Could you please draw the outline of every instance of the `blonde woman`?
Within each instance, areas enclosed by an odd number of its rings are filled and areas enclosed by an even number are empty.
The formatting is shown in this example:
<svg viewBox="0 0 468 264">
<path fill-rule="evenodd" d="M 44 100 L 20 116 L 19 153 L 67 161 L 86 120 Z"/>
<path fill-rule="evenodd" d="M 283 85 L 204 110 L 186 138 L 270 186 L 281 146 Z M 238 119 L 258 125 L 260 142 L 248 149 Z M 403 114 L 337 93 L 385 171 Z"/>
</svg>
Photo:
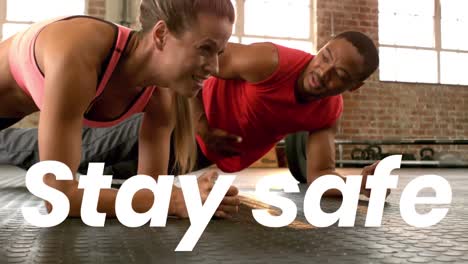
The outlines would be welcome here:
<svg viewBox="0 0 468 264">
<path fill-rule="evenodd" d="M 40 160 L 54 160 L 63 162 L 73 171 L 77 170 L 81 155 L 81 133 L 83 124 L 92 127 L 105 127 L 114 125 L 139 112 L 145 112 L 139 135 L 139 156 L 138 173 L 156 177 L 162 174 L 167 174 L 170 136 L 174 130 L 176 140 L 176 158 L 178 166 L 188 172 L 194 163 L 194 137 L 188 98 L 194 96 L 202 88 L 204 80 L 218 71 L 218 60 L 231 34 L 234 21 L 234 10 L 230 0 L 142 0 L 140 7 L 140 21 L 143 29 L 138 32 L 101 20 L 84 16 L 60 18 L 35 24 L 28 29 L 0 43 L 0 129 L 6 128 L 30 113 L 41 111 L 39 126 L 39 150 Z M 80 212 L 83 190 L 77 188 L 78 181 L 57 181 L 54 175 L 45 175 L 44 183 L 63 192 L 70 200 L 70 216 L 78 216 Z M 115 216 L 116 189 L 101 190 L 98 211 Z M 237 191 L 233 186 L 228 193 L 215 215 L 223 217 L 228 216 L 237 210 Z M 134 196 L 133 207 L 138 212 L 144 212 L 150 209 L 154 202 L 153 192 L 143 189 Z M 187 214 L 180 189 L 174 188 L 169 213 L 186 218 Z M 199 179 L 201 196 L 205 199 L 212 186 L 213 173 L 208 173 Z M 46 201 L 48 212 L 52 210 L 51 204 Z"/>
</svg>

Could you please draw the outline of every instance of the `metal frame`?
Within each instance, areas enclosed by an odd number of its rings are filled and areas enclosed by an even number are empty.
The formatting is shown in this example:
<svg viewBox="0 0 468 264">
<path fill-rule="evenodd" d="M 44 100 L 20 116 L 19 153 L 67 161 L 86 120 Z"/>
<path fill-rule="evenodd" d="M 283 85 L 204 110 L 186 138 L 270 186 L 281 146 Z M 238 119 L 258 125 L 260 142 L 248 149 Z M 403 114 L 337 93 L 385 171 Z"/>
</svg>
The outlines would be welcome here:
<svg viewBox="0 0 468 264">
<path fill-rule="evenodd" d="M 380 44 L 379 42 L 379 47 L 400 48 L 404 48 L 416 50 L 425 50 L 436 51 L 437 57 L 437 82 L 428 82 L 424 81 L 414 82 L 409 83 L 422 83 L 443 84 L 450 85 L 452 84 L 441 83 L 441 69 L 440 56 L 441 52 L 451 52 L 464 53 L 468 54 L 468 50 L 464 50 L 444 49 L 442 48 L 441 19 L 442 19 L 441 14 L 441 7 L 440 0 L 434 0 L 434 30 L 435 44 L 434 48 L 420 47 L 416 46 L 398 45 Z M 404 81 L 394 80 L 397 82 L 407 82 L 409 81 Z M 462 84 L 465 85 L 467 84 Z"/>
<path fill-rule="evenodd" d="M 443 162 L 436 160 L 427 161 L 417 160 L 412 161 L 410 160 L 402 160 L 400 165 L 407 167 L 425 167 L 452 168 L 467 168 L 468 166 L 468 162 L 459 162 L 455 163 L 451 162 Z M 338 159 L 337 161 L 336 159 L 336 164 L 341 168 L 343 168 L 345 164 L 346 165 L 370 165 L 378 161 L 376 160 L 348 160 Z"/>
<path fill-rule="evenodd" d="M 316 23 L 314 22 L 315 16 L 314 8 L 316 4 L 316 0 L 309 0 L 310 12 L 310 31 L 308 40 L 304 38 L 282 37 L 277 37 L 265 35 L 250 35 L 246 34 L 244 29 L 245 23 L 245 0 L 237 0 L 236 3 L 237 18 L 235 27 L 235 32 L 232 36 L 238 38 L 240 43 L 242 43 L 242 38 L 267 38 L 275 40 L 298 41 L 311 42 L 311 52 L 316 52 L 316 43 L 315 38 L 316 28 Z"/>
<path fill-rule="evenodd" d="M 348 160 L 344 159 L 344 152 L 343 145 L 468 145 L 468 139 L 458 138 L 460 139 L 400 139 L 378 140 L 351 140 L 335 139 L 334 143 L 338 151 L 338 157 L 335 164 L 342 168 L 345 165 L 368 165 L 373 164 L 377 160 Z M 442 167 L 464 168 L 468 168 L 468 161 L 455 162 L 432 160 L 402 160 L 401 164 L 405 166 L 419 166 Z M 276 148 L 288 148 L 286 141 L 284 139 L 276 144 Z M 297 146 L 293 147 L 297 149 Z M 305 158 L 305 154 L 302 156 Z"/>
<path fill-rule="evenodd" d="M 377 160 L 344 160 L 343 158 L 344 154 L 343 145 L 412 145 L 468 145 L 468 139 L 405 139 L 383 140 L 342 140 L 336 139 L 335 143 L 338 147 L 338 160 L 336 160 L 336 164 L 338 164 L 340 168 L 344 165 L 366 165 L 373 164 Z M 421 166 L 444 167 L 461 167 L 465 168 L 468 167 L 468 162 L 457 162 L 453 163 L 449 162 L 443 162 L 435 160 L 428 161 L 426 160 L 418 160 L 412 161 L 408 160 L 404 160 L 400 163 L 403 165 L 410 166 Z"/>
<path fill-rule="evenodd" d="M 420 144 L 427 145 L 464 145 L 468 145 L 468 139 L 411 139 L 377 140 L 342 140 L 336 139 L 334 144 L 347 145 L 375 144 L 380 145 L 422 145 Z"/>
</svg>

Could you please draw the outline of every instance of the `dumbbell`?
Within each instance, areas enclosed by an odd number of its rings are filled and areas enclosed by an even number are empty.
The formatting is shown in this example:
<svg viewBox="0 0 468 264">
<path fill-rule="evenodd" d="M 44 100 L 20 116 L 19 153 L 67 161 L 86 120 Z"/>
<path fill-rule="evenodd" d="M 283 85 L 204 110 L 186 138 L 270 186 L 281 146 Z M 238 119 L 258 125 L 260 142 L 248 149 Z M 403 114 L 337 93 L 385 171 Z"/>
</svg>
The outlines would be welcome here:
<svg viewBox="0 0 468 264">
<path fill-rule="evenodd" d="M 429 161 L 434 160 L 434 156 L 435 152 L 432 148 L 428 147 L 427 147 L 420 149 L 420 154 L 421 160 L 424 160 Z"/>
<path fill-rule="evenodd" d="M 285 139 L 285 151 L 287 159 L 288 167 L 293 177 L 301 183 L 307 183 L 307 152 L 306 154 L 307 143 L 309 132 L 299 132 L 297 133 L 288 135 Z"/>
</svg>

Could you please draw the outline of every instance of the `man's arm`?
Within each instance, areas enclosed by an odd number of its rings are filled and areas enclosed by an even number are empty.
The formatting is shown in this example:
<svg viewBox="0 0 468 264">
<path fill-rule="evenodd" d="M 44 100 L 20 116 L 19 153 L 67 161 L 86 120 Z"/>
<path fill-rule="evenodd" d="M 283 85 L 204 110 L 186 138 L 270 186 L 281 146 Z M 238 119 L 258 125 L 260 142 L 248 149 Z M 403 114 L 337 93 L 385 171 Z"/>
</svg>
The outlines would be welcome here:
<svg viewBox="0 0 468 264">
<path fill-rule="evenodd" d="M 278 52 L 275 46 L 270 43 L 258 43 L 247 45 L 232 43 L 229 42 L 224 52 L 220 57 L 219 62 L 219 72 L 215 76 L 224 79 L 241 79 L 253 83 L 262 81 L 268 78 L 275 71 L 278 66 Z"/>
<path fill-rule="evenodd" d="M 335 143 L 334 143 L 336 132 L 336 124 L 331 127 L 309 134 L 307 146 L 307 183 L 310 184 L 319 177 L 325 175 L 337 175 L 345 180 L 346 178 L 341 175 L 336 171 L 335 162 Z M 370 198 L 370 190 L 365 189 L 368 174 L 369 175 L 373 175 L 376 168 L 379 162 L 375 162 L 374 164 L 364 167 L 361 173 L 362 176 L 362 180 L 360 193 Z M 333 197 L 342 197 L 341 193 L 336 189 L 332 189 L 325 192 L 324 196 Z M 387 191 L 387 197 L 390 193 L 390 190 Z"/>
<path fill-rule="evenodd" d="M 191 103 L 193 114 L 193 125 L 194 123 L 196 133 L 200 135 L 207 131 L 209 127 L 209 124 L 206 115 L 203 101 L 203 97 L 202 92 L 199 92 L 196 97 L 192 98 L 192 105 Z"/>
<path fill-rule="evenodd" d="M 344 179 L 345 178 L 335 170 L 335 143 L 334 143 L 336 132 L 336 125 L 333 125 L 332 127 L 320 130 L 309 134 L 307 145 L 307 183 L 310 184 L 319 177 L 325 175 L 336 175 Z M 339 197 L 342 193 L 335 189 L 325 192 L 324 196 L 334 196 Z"/>
<path fill-rule="evenodd" d="M 214 76 L 223 79 L 241 79 L 253 83 L 263 81 L 273 74 L 278 66 L 278 52 L 275 46 L 270 43 L 258 43 L 247 45 L 233 43 L 229 43 L 219 60 L 219 72 Z M 239 155 L 239 151 L 235 145 L 241 142 L 242 138 L 236 135 L 229 134 L 228 132 L 217 128 L 211 127 L 207 119 L 203 103 L 202 93 L 199 93 L 197 97 L 193 99 L 193 104 L 194 122 L 197 134 L 201 137 L 207 146 L 212 151 L 224 156 L 230 156 Z"/>
<path fill-rule="evenodd" d="M 201 137 L 207 148 L 214 152 L 226 157 L 235 156 L 240 154 L 237 144 L 242 141 L 242 137 L 232 134 L 231 134 L 224 130 L 217 128 L 211 127 L 206 116 L 204 108 L 202 95 L 200 92 L 197 97 L 193 99 L 193 103 L 192 103 L 194 115 L 194 122 L 196 133 Z"/>
</svg>

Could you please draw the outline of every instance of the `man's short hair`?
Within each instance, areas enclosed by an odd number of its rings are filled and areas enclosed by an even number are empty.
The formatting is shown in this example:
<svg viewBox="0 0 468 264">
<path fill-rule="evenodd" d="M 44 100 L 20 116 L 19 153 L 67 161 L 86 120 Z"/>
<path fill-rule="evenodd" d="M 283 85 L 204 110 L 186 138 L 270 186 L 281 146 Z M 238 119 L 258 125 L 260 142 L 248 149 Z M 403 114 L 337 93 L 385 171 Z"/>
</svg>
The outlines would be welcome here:
<svg viewBox="0 0 468 264">
<path fill-rule="evenodd" d="M 363 57 L 364 61 L 364 68 L 361 74 L 360 81 L 364 81 L 366 79 L 378 68 L 379 64 L 379 56 L 378 51 L 374 43 L 368 36 L 363 33 L 356 31 L 345 31 L 335 36 L 333 39 L 344 39 L 351 43 L 358 51 L 361 56 Z"/>
</svg>

